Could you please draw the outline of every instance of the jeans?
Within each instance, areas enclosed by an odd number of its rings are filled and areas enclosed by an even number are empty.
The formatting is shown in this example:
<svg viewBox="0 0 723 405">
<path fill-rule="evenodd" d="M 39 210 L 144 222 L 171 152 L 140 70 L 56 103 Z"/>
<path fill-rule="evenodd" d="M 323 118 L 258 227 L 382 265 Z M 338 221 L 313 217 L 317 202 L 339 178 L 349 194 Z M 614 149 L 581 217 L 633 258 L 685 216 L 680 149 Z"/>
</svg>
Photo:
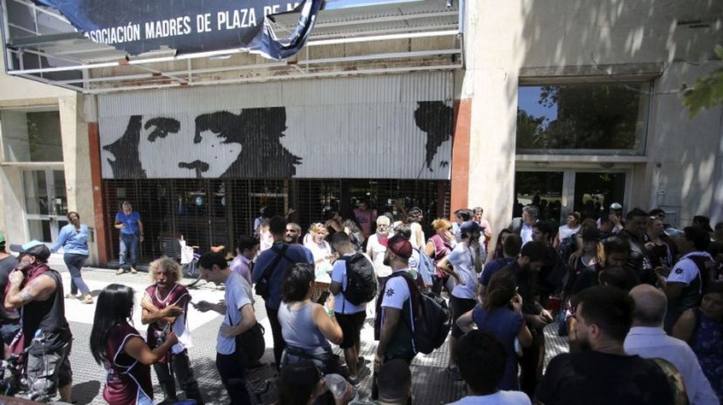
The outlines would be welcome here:
<svg viewBox="0 0 723 405">
<path fill-rule="evenodd" d="M 525 392 L 530 398 L 534 398 L 535 391 L 542 374 L 542 365 L 544 358 L 545 349 L 544 344 L 544 335 L 542 330 L 532 331 L 533 341 L 529 348 L 524 348 L 522 356 L 519 360 L 520 372 L 520 385 L 521 391 Z"/>
<path fill-rule="evenodd" d="M 277 370 L 280 368 L 281 360 L 284 349 L 286 345 L 283 338 L 281 326 L 278 320 L 278 309 L 272 309 L 266 306 L 266 310 L 270 325 L 271 326 L 274 344 L 274 356 Z"/>
<path fill-rule="evenodd" d="M 81 277 L 81 269 L 88 257 L 85 255 L 66 253 L 63 258 L 66 265 L 71 275 L 70 292 L 72 295 L 76 295 L 79 289 L 84 296 L 90 294 L 90 291 L 86 284 Z"/>
<path fill-rule="evenodd" d="M 153 367 L 158 377 L 159 383 L 164 392 L 165 400 L 176 400 L 176 385 L 173 376 L 186 395 L 186 399 L 192 399 L 196 401 L 198 405 L 202 405 L 204 403 L 196 380 L 191 369 L 187 351 L 172 355 L 170 362 L 158 363 L 154 364 Z"/>
<path fill-rule="evenodd" d="M 238 349 L 235 353 L 228 355 L 217 353 L 216 364 L 218 370 L 223 384 L 227 391 L 230 398 L 230 405 L 249 405 L 252 403 L 246 383 L 246 367 L 244 358 Z"/>
<path fill-rule="evenodd" d="M 138 236 L 134 234 L 126 234 L 120 233 L 120 253 L 119 257 L 120 267 L 126 269 L 131 267 L 135 268 L 137 262 L 138 256 Z M 128 259 L 128 252 L 130 252 L 130 262 Z"/>
</svg>

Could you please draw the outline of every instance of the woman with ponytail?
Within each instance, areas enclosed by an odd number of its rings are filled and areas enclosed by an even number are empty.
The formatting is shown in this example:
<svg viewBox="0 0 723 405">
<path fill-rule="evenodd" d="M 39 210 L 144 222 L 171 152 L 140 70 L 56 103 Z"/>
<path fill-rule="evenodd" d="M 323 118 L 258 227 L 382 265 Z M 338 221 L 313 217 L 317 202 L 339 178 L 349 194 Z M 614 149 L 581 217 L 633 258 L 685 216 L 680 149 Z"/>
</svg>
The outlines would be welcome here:
<svg viewBox="0 0 723 405">
<path fill-rule="evenodd" d="M 449 306 L 453 322 L 457 320 L 460 316 L 474 308 L 477 302 L 478 277 L 483 268 L 484 262 L 483 253 L 480 243 L 481 227 L 475 221 L 465 221 L 460 227 L 461 242 L 456 245 L 452 252 L 437 263 L 438 269 L 449 274 L 456 282 L 450 296 Z M 454 374 L 456 379 L 460 379 L 454 364 L 454 346 L 456 339 L 462 336 L 463 332 L 453 324 L 450 341 L 448 370 Z M 452 269 L 449 268 L 448 263 L 452 265 Z"/>
<path fill-rule="evenodd" d="M 495 274 L 491 279 L 484 298 L 484 303 L 462 315 L 456 322 L 456 326 L 465 332 L 471 331 L 475 325 L 480 331 L 489 333 L 496 337 L 504 347 L 507 357 L 504 375 L 497 388 L 501 390 L 519 390 L 518 371 L 518 363 L 516 355 L 515 340 L 519 341 L 521 346 L 528 347 L 532 342 L 532 336 L 524 321 L 522 313 L 522 297 L 518 294 L 514 277 L 512 273 L 504 271 Z"/>
</svg>

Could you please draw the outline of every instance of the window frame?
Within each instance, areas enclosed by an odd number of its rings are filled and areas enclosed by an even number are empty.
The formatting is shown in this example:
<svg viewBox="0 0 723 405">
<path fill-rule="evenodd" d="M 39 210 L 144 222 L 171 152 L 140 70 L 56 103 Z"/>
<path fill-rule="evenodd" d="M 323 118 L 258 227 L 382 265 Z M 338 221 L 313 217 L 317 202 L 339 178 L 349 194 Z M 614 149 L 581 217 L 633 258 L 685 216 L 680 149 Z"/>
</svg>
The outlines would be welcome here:
<svg viewBox="0 0 723 405">
<path fill-rule="evenodd" d="M 639 136 L 637 149 L 606 149 L 572 148 L 561 149 L 517 148 L 517 121 L 515 121 L 515 145 L 516 155 L 540 156 L 545 155 L 559 155 L 563 156 L 578 155 L 589 155 L 646 157 L 648 134 L 651 125 L 652 107 L 655 84 L 654 78 L 645 76 L 643 77 L 623 77 L 619 78 L 603 77 L 537 78 L 520 78 L 517 91 L 518 98 L 517 109 L 519 109 L 519 92 L 521 87 L 536 87 L 556 85 L 594 85 L 629 84 L 642 85 L 642 91 L 647 92 L 647 100 L 643 108 L 643 127 Z"/>
</svg>

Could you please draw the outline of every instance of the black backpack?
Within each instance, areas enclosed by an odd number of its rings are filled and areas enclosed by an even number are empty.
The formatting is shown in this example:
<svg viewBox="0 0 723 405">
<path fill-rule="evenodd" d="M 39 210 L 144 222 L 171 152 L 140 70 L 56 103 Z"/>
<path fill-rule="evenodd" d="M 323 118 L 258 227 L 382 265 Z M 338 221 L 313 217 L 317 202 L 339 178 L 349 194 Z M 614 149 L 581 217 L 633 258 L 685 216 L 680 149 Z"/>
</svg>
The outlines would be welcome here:
<svg viewBox="0 0 723 405">
<path fill-rule="evenodd" d="M 351 256 L 341 257 L 340 260 L 346 261 L 347 288 L 341 291 L 347 301 L 354 305 L 360 305 L 369 302 L 374 299 L 377 293 L 377 281 L 373 265 L 364 255 L 357 253 Z"/>
<path fill-rule="evenodd" d="M 442 346 L 446 339 L 451 327 L 451 320 L 450 311 L 446 302 L 444 299 L 431 293 L 419 291 L 414 281 L 407 273 L 397 273 L 406 280 L 409 289 L 411 293 L 414 318 L 414 327 L 413 332 L 415 347 L 416 351 L 425 354 L 430 354 L 436 349 Z M 406 325 L 411 329 L 406 317 L 403 317 Z M 394 273 L 392 277 L 397 276 Z"/>
</svg>

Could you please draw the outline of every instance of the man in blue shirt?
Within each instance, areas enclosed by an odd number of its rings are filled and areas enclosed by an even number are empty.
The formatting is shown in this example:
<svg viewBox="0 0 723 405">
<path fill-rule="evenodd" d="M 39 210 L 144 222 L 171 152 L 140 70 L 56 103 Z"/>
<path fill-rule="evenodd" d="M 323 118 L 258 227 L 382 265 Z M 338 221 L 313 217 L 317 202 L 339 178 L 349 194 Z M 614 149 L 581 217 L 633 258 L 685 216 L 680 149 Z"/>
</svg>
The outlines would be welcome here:
<svg viewBox="0 0 723 405">
<path fill-rule="evenodd" d="M 479 277 L 479 287 L 483 296 L 487 286 L 493 275 L 513 262 L 518 256 L 520 252 L 522 242 L 520 236 L 516 234 L 510 234 L 504 239 L 503 246 L 503 257 L 494 260 L 486 264 L 483 271 Z"/>
<path fill-rule="evenodd" d="M 269 228 L 274 240 L 272 247 L 264 251 L 258 256 L 253 272 L 253 280 L 257 285 L 257 290 L 259 294 L 259 282 L 268 284 L 267 293 L 262 295 L 265 301 L 265 306 L 271 327 L 274 341 L 274 355 L 277 369 L 278 368 L 285 345 L 277 315 L 281 300 L 282 286 L 286 269 L 297 263 L 315 264 L 312 253 L 302 245 L 296 244 L 285 244 L 284 239 L 287 222 L 283 217 L 273 216 L 269 223 Z"/>
<path fill-rule="evenodd" d="M 120 266 L 117 272 L 118 275 L 122 274 L 129 269 L 134 274 L 137 272 L 135 268 L 138 257 L 138 243 L 143 241 L 143 225 L 140 219 L 140 214 L 134 211 L 130 202 L 126 200 L 122 204 L 122 210 L 117 213 L 115 217 L 115 228 L 120 230 L 120 249 L 119 258 Z M 130 260 L 128 260 L 128 253 L 130 253 Z"/>
</svg>

